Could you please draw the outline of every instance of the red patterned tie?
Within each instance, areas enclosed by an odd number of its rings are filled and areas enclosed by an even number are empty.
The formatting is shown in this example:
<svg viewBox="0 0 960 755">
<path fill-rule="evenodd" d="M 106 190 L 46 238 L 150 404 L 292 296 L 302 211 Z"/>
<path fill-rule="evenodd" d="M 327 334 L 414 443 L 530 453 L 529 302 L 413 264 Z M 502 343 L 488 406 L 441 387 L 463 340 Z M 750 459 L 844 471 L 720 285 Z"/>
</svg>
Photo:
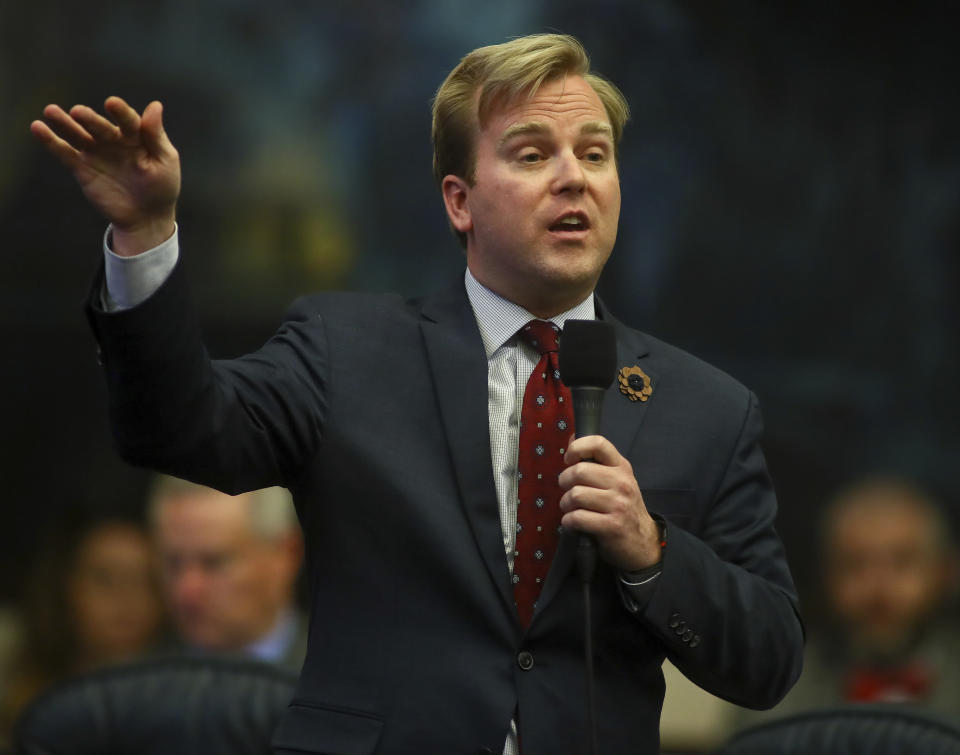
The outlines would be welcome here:
<svg viewBox="0 0 960 755">
<path fill-rule="evenodd" d="M 569 389 L 560 381 L 557 350 L 558 328 L 550 322 L 533 320 L 519 331 L 519 336 L 542 355 L 528 380 L 523 399 L 518 450 L 518 497 L 513 579 L 515 600 L 520 618 L 524 626 L 528 626 L 559 541 L 558 532 L 561 514 L 558 506 L 561 493 L 557 478 L 564 468 L 563 457 L 568 439 L 573 431 L 572 405 Z"/>
</svg>

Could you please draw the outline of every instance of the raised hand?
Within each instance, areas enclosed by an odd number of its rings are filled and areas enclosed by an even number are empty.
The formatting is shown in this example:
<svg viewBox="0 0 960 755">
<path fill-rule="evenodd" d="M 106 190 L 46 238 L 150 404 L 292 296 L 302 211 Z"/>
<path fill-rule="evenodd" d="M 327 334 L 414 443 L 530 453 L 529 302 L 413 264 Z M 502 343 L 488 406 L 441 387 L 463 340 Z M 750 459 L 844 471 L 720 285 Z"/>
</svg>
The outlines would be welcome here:
<svg viewBox="0 0 960 755">
<path fill-rule="evenodd" d="M 113 226 L 113 251 L 124 256 L 131 256 L 156 246 L 170 237 L 174 229 L 176 203 L 180 188 L 179 155 L 164 131 L 162 120 L 162 105 L 154 100 L 140 114 L 119 97 L 109 97 L 105 103 L 106 118 L 85 105 L 76 105 L 67 112 L 55 104 L 48 105 L 43 112 L 44 120 L 36 120 L 30 125 L 31 133 L 72 172 L 87 199 Z"/>
</svg>

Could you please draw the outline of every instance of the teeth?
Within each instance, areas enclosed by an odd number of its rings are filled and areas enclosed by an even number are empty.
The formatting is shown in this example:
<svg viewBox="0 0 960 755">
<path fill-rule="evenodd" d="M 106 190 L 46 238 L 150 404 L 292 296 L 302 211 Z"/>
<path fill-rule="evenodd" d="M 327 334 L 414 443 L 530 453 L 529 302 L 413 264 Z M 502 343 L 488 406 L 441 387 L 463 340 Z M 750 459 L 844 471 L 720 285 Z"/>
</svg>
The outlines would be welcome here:
<svg viewBox="0 0 960 755">
<path fill-rule="evenodd" d="M 570 225 L 580 225 L 581 223 L 580 219 L 575 217 L 567 217 L 560 220 L 561 224 Z"/>
</svg>

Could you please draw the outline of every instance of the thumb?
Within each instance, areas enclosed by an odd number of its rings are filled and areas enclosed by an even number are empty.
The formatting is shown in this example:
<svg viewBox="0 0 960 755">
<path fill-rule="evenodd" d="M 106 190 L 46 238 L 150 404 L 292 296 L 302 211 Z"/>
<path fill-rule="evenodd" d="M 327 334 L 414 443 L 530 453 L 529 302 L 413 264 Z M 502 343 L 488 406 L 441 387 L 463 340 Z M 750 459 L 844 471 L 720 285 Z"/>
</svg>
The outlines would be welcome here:
<svg viewBox="0 0 960 755">
<path fill-rule="evenodd" d="M 172 145 L 164 129 L 162 120 L 163 108 L 162 104 L 155 100 L 146 107 L 141 117 L 141 130 L 144 146 L 154 157 L 163 157 L 172 151 Z"/>
</svg>

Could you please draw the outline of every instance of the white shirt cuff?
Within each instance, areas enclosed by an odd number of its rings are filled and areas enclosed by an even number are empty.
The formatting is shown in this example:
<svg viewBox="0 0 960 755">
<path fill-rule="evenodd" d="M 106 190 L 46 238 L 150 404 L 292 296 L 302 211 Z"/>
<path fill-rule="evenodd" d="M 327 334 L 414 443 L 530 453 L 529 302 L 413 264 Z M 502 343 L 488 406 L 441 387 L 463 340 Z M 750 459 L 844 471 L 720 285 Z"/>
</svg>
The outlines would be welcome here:
<svg viewBox="0 0 960 755">
<path fill-rule="evenodd" d="M 164 283 L 176 264 L 179 256 L 178 228 L 175 224 L 175 230 L 169 239 L 158 246 L 132 257 L 123 257 L 114 253 L 110 248 L 112 226 L 108 227 L 103 242 L 105 265 L 105 289 L 102 296 L 104 309 L 109 312 L 120 311 L 134 307 L 146 300 Z"/>
</svg>

